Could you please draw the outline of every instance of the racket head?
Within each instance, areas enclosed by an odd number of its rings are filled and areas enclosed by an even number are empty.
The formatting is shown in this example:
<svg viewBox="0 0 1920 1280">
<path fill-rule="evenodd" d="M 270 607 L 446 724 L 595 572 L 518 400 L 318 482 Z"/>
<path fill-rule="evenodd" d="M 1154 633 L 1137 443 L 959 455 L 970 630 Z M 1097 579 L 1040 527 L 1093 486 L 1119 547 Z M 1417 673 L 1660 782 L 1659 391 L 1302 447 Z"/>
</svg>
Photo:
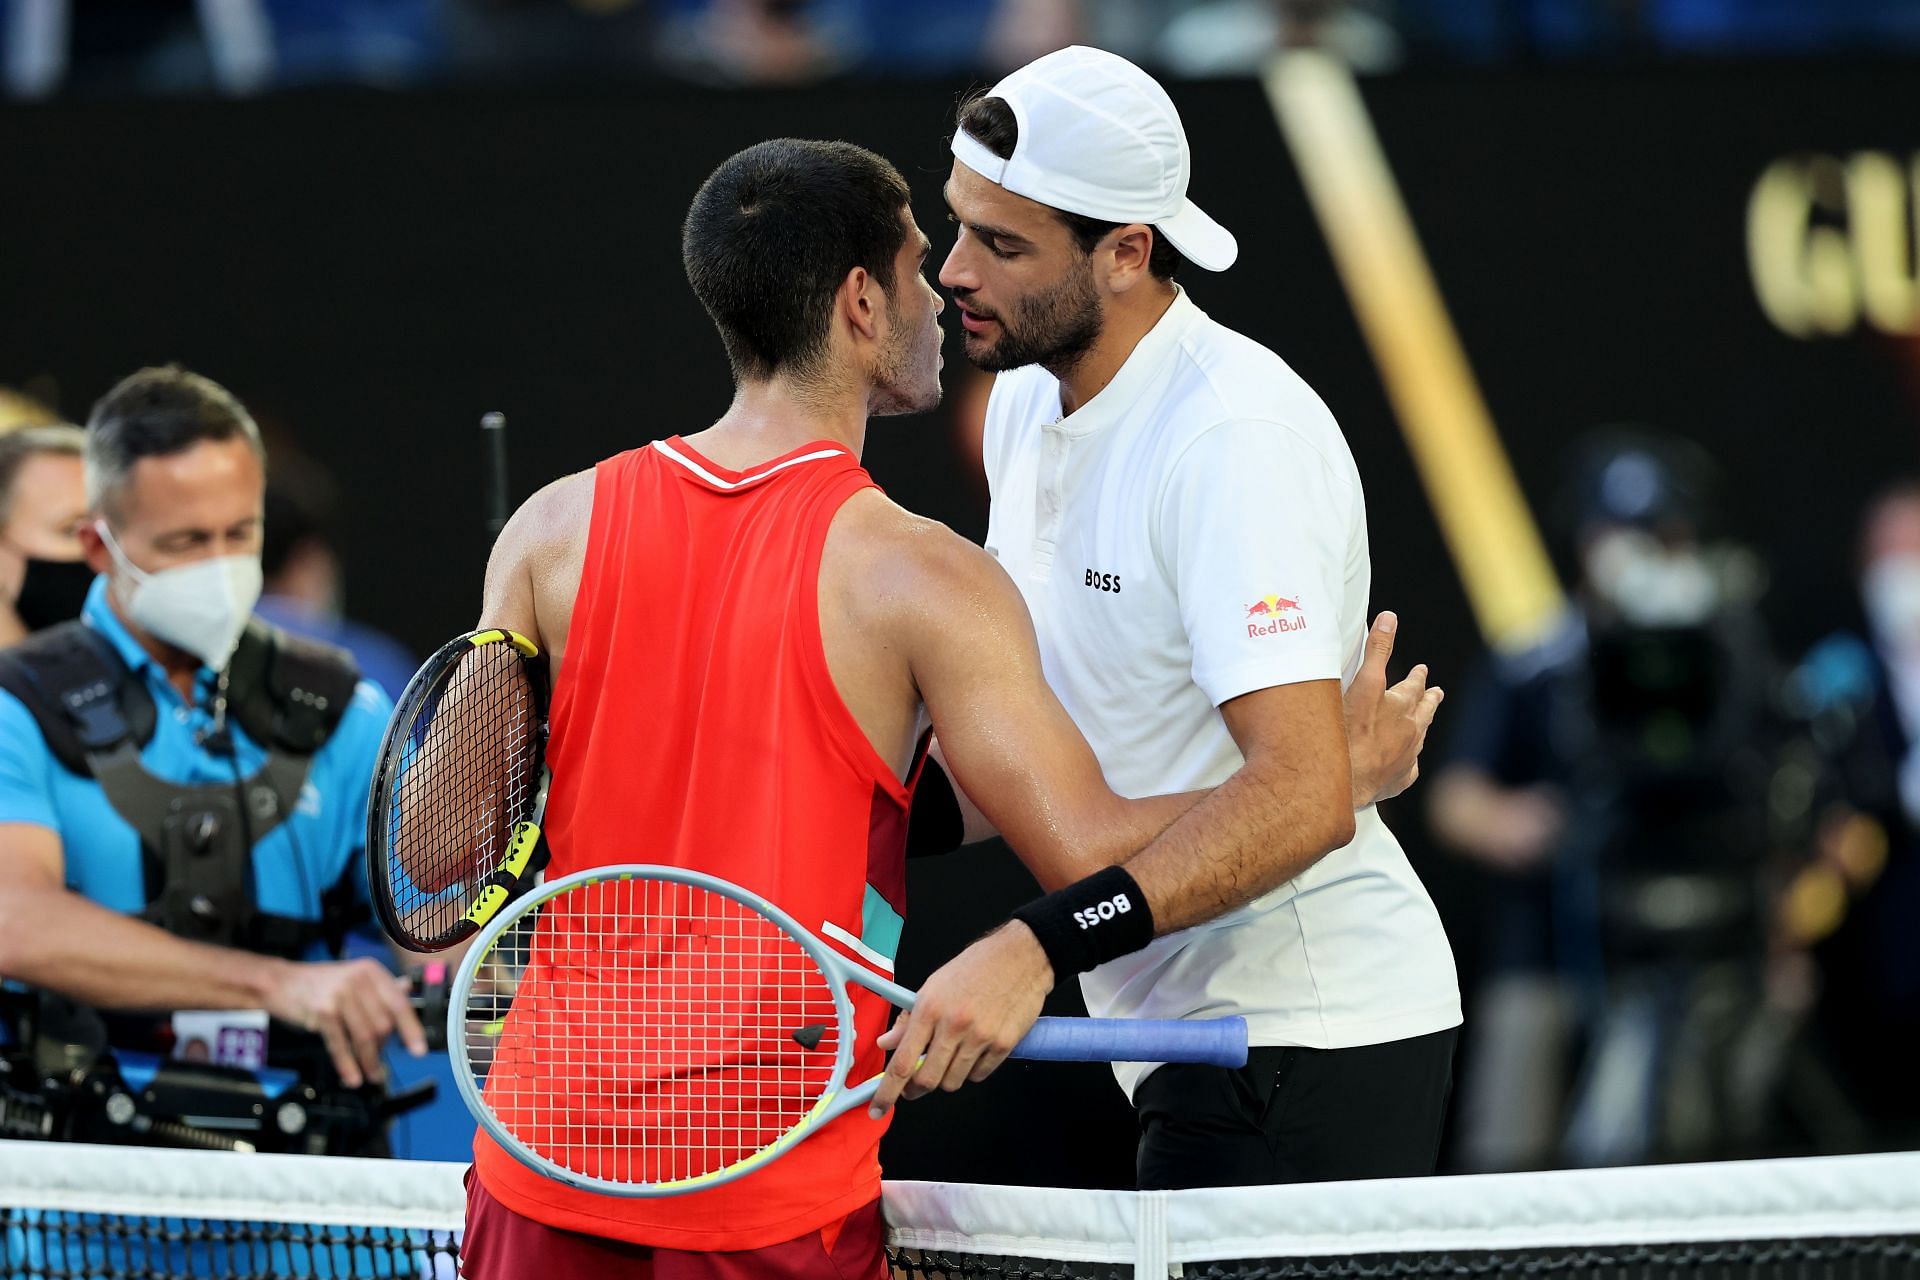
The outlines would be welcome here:
<svg viewBox="0 0 1920 1280">
<path fill-rule="evenodd" d="M 532 641 L 510 631 L 492 629 L 467 633 L 442 645 L 409 681 L 387 726 L 373 779 L 368 812 L 367 865 L 370 896 L 381 926 L 405 948 L 423 952 L 440 951 L 472 936 L 524 875 L 538 839 L 543 798 L 548 686 L 546 661 Z"/>
<path fill-rule="evenodd" d="M 750 892 L 703 873 L 671 867 L 626 863 L 579 872 L 539 885 L 488 923 L 464 957 L 450 992 L 448 1044 L 456 1086 L 485 1133 L 522 1163 L 566 1185 L 624 1197 L 659 1197 L 715 1187 L 769 1163 L 865 1095 L 845 1090 L 855 1051 L 854 1012 L 838 958 L 787 914 Z"/>
</svg>

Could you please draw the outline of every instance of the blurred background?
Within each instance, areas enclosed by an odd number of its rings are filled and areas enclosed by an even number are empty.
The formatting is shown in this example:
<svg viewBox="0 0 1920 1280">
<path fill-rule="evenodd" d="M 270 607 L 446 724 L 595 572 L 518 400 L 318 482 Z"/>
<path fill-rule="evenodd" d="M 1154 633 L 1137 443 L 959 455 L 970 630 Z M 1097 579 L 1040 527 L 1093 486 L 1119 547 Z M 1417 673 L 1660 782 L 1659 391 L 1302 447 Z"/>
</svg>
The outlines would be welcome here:
<svg viewBox="0 0 1920 1280">
<path fill-rule="evenodd" d="M 774 134 L 851 139 L 889 156 L 914 183 L 916 216 L 945 252 L 939 190 L 958 95 L 1045 51 L 1079 41 L 1122 52 L 1166 78 L 1194 146 L 1193 196 L 1241 238 L 1235 269 L 1182 282 L 1208 313 L 1277 350 L 1325 397 L 1348 434 L 1370 501 L 1375 604 L 1401 613 L 1401 664 L 1426 660 L 1450 693 L 1419 785 L 1388 811 L 1453 937 L 1469 1010 L 1444 1165 L 1453 1172 L 1920 1146 L 1920 1093 L 1906 1056 L 1920 1025 L 1920 171 L 1920 3 L 1913 0 L 83 0 L 1 0 L 0 427 L 77 420 L 124 373 L 175 359 L 231 388 L 268 431 L 274 490 L 266 564 L 273 607 L 356 644 L 368 672 L 396 687 L 418 656 L 474 621 L 485 551 L 480 414 L 508 414 L 516 496 L 618 449 L 708 424 L 730 398 L 726 362 L 680 273 L 679 220 L 700 179 L 731 151 Z M 1519 632 L 1489 629 L 1462 584 L 1478 551 L 1445 539 L 1437 505 L 1477 499 L 1426 483 L 1403 429 L 1423 390 L 1399 383 L 1348 295 L 1353 270 L 1259 79 L 1272 57 L 1305 49 L 1349 68 L 1563 597 Z M 893 1177 L 1089 1186 L 1130 1185 L 1133 1115 L 1105 1069 L 1011 1064 L 985 1086 L 906 1107 L 886 1150 Z M 953 359 L 940 412 L 875 424 L 866 462 L 896 500 L 979 538 L 986 520 L 976 443 L 985 379 Z M 1018 864 L 996 847 L 916 865 L 900 977 L 910 985 L 1030 893 Z M 395 1143 L 404 1154 L 460 1158 L 468 1128 L 450 1090 Z"/>
<path fill-rule="evenodd" d="M 1899 0 L 1282 0 L 8 0 L 7 82 L 15 95 L 246 92 L 314 85 L 498 85 L 590 76 L 622 81 L 649 77 L 733 87 L 930 76 L 1011 68 L 1069 42 L 1093 43 L 1175 76 L 1228 77 L 1250 74 L 1276 46 L 1326 47 L 1364 72 L 1684 59 L 1892 53 L 1920 42 L 1920 13 Z"/>
</svg>

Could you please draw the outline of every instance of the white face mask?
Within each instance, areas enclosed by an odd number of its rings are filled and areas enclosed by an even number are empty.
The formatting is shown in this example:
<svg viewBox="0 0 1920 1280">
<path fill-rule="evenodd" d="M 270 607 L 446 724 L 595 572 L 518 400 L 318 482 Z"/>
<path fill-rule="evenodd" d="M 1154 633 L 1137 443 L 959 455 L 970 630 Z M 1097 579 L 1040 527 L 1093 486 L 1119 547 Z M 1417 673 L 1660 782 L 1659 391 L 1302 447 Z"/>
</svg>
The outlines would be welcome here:
<svg viewBox="0 0 1920 1280">
<path fill-rule="evenodd" d="M 201 560 L 157 572 L 145 572 L 128 559 L 103 521 L 95 525 L 120 571 L 132 580 L 132 589 L 124 598 L 130 621 L 157 638 L 195 656 L 215 670 L 223 669 L 234 651 L 262 590 L 263 574 L 258 555 L 240 555 Z"/>
<path fill-rule="evenodd" d="M 1588 582 L 1631 624 L 1647 627 L 1680 627 L 1697 625 L 1711 616 L 1721 602 L 1721 589 L 1712 567 L 1697 551 L 1667 549 L 1650 534 L 1634 530 L 1617 530 L 1600 535 L 1586 553 Z"/>
<path fill-rule="evenodd" d="M 1863 604 L 1878 642 L 1895 653 L 1909 658 L 1920 657 L 1920 554 L 1899 553 L 1882 556 L 1869 565 L 1862 579 Z"/>
</svg>

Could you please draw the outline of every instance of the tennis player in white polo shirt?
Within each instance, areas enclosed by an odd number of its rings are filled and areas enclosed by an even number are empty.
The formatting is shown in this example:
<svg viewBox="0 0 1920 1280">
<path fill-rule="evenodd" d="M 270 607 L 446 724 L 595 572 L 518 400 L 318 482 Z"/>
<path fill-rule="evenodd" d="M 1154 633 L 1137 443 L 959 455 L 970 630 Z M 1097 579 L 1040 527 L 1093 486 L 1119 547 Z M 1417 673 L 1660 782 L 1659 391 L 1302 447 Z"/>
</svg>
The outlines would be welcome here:
<svg viewBox="0 0 1920 1280">
<path fill-rule="evenodd" d="M 992 500 L 987 544 L 1022 590 L 1038 631 L 1047 679 L 1089 740 L 1113 789 L 1134 796 L 1217 788 L 1179 822 L 1189 840 L 1289 870 L 1282 887 L 1201 927 L 1171 934 L 1081 977 L 1090 1012 L 1105 1017 L 1247 1017 L 1255 1049 L 1247 1069 L 1123 1063 L 1115 1071 L 1140 1112 L 1139 1186 L 1161 1188 L 1424 1174 L 1434 1167 L 1461 1013 L 1452 954 L 1432 902 L 1376 809 L 1352 810 L 1341 691 L 1362 662 L 1371 571 L 1361 480 L 1337 422 L 1316 394 L 1273 351 L 1212 321 L 1173 280 L 1182 264 L 1224 271 L 1238 254 L 1234 237 L 1186 198 L 1190 153 L 1174 104 L 1151 76 L 1114 54 L 1076 46 L 1036 60 L 961 108 L 946 196 L 959 234 L 939 278 L 954 294 L 970 361 L 997 373 L 982 444 Z"/>
</svg>

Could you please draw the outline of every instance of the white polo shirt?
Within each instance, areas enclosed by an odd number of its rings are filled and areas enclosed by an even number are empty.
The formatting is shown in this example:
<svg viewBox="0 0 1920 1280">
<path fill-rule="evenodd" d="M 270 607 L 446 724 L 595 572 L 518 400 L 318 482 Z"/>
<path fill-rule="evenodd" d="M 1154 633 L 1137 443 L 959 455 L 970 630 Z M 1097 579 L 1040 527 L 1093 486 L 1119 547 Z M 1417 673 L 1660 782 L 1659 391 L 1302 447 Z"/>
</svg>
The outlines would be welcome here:
<svg viewBox="0 0 1920 1280">
<path fill-rule="evenodd" d="M 1098 755 L 1110 786 L 1131 797 L 1218 786 L 1244 764 L 1217 705 L 1260 688 L 1321 679 L 1350 681 L 1362 661 L 1371 577 L 1363 495 L 1353 458 L 1329 409 L 1276 354 L 1210 320 L 1182 291 L 1107 387 L 1072 415 L 1063 417 L 1058 381 L 1036 365 L 999 375 L 989 400 L 982 448 L 992 496 L 987 545 L 1021 588 L 1037 628 L 1046 677 Z M 1397 1040 L 1454 1027 L 1462 1020 L 1452 953 L 1432 902 L 1382 818 L 1371 808 L 1356 815 L 1356 837 L 1280 888 L 1214 921 L 1176 933 L 1081 977 L 1087 1004 L 1095 1016 L 1171 1018 L 1244 1015 L 1254 1044 L 1340 1048 Z M 1129 1094 L 1155 1064 L 1117 1064 L 1116 1073 Z"/>
</svg>

